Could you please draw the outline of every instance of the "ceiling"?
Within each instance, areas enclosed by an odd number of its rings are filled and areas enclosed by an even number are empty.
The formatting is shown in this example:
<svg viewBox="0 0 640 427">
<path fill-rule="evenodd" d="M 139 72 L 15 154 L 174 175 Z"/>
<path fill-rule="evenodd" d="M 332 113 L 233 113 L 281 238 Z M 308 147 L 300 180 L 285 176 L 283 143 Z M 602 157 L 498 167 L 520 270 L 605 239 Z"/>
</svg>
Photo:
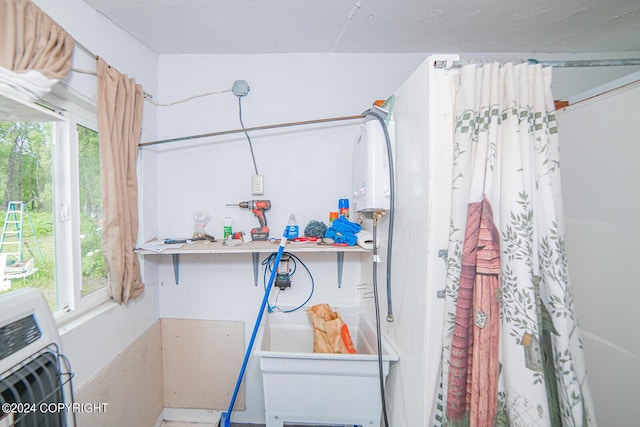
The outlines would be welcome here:
<svg viewBox="0 0 640 427">
<path fill-rule="evenodd" d="M 441 53 L 492 52 L 562 53 L 640 52 L 640 0 L 354 0 L 83 0 L 89 5 L 158 54 L 250 54 L 273 53 L 394 53 L 428 52 Z"/>
</svg>

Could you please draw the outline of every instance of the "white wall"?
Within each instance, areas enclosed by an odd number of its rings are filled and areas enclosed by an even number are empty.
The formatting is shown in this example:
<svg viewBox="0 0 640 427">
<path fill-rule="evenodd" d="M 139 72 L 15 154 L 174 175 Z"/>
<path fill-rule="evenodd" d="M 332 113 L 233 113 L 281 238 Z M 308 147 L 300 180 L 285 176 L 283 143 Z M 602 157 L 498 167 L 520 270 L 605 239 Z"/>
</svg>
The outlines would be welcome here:
<svg viewBox="0 0 640 427">
<path fill-rule="evenodd" d="M 400 362 L 392 365 L 387 385 L 388 415 L 394 426 L 405 427 L 428 424 L 431 418 L 431 405 L 439 382 L 438 369 L 442 332 L 443 300 L 436 297 L 438 291 L 444 288 L 446 264 L 438 255 L 439 249 L 446 249 L 448 244 L 450 162 L 444 160 L 452 157 L 452 104 L 453 78 L 458 72 L 454 70 L 435 70 L 431 65 L 436 58 L 430 56 L 395 92 L 395 155 L 396 204 L 392 259 L 387 260 L 389 217 L 383 217 L 379 226 L 381 262 L 378 267 L 378 287 L 380 298 L 381 327 L 384 335 L 389 338 L 400 357 Z M 390 323 L 384 320 L 387 314 L 386 269 L 390 261 L 392 266 L 391 274 L 393 311 L 394 320 Z M 376 316 L 372 299 L 363 299 L 363 305 L 371 320 Z M 372 290 L 372 265 L 370 259 L 363 274 Z M 455 55 L 438 55 L 438 59 L 458 59 Z"/>
<path fill-rule="evenodd" d="M 133 77 L 158 101 L 166 102 L 217 89 L 229 89 L 234 81 L 242 78 L 251 84 L 251 92 L 243 101 L 245 126 L 357 114 L 368 108 L 373 100 L 389 97 L 424 59 L 424 54 L 312 55 L 157 55 L 126 34 L 80 0 L 34 0 L 38 5 L 68 30 L 73 37 L 121 71 Z M 127 307 L 116 306 L 63 335 L 63 344 L 74 369 L 76 386 L 81 386 L 146 330 L 159 317 L 244 320 L 247 340 L 261 296 L 261 287 L 254 287 L 249 255 L 181 257 L 181 285 L 175 286 L 169 257 L 147 256 L 142 266 L 147 293 Z M 183 236 L 191 234 L 191 213 L 202 208 L 213 216 L 207 231 L 219 237 L 222 233 L 222 219 L 232 215 L 235 229 L 247 231 L 258 223 L 249 211 L 223 207 L 225 203 L 251 199 L 249 176 L 254 174 L 247 144 L 242 133 L 210 142 L 195 140 L 140 150 L 142 240 L 157 236 Z M 311 219 L 327 220 L 328 211 L 336 210 L 337 199 L 350 192 L 351 144 L 356 131 L 355 123 L 346 123 L 286 129 L 252 134 L 259 170 L 265 177 L 266 197 L 274 203 L 266 216 L 275 236 L 279 234 L 291 212 L 295 213 L 301 228 Z M 228 93 L 158 110 L 145 102 L 142 141 L 239 128 L 237 98 Z M 356 285 L 364 279 L 358 255 L 346 257 L 343 289 L 336 288 L 335 255 L 304 256 L 316 279 L 315 303 L 349 304 L 361 301 Z M 556 70 L 556 97 L 564 98 L 626 73 L 626 68 L 591 70 Z M 254 364 L 249 367 L 247 382 L 247 412 L 237 414 L 237 419 L 258 422 L 263 419 L 260 374 Z M 410 285 L 395 282 L 399 292 L 405 293 L 396 307 L 397 330 L 386 330 L 402 341 L 410 335 L 412 324 L 404 319 L 408 312 L 429 309 L 411 301 Z M 308 285 L 302 271 L 294 275 L 294 288 L 282 295 L 281 302 L 295 303 L 306 295 Z M 91 98 L 95 89 L 95 77 L 72 73 L 67 83 Z M 412 394 L 420 385 L 394 385 L 392 399 L 413 399 Z M 80 51 L 74 58 L 74 65 L 88 69 L 93 61 Z M 420 419 L 425 409 L 410 407 L 406 420 Z M 420 362 L 416 358 L 410 362 L 420 370 Z M 490 54 L 472 57 L 496 57 Z"/>
<path fill-rule="evenodd" d="M 222 234 L 223 218 L 228 215 L 234 219 L 234 230 L 247 232 L 258 224 L 252 212 L 224 204 L 253 199 L 270 199 L 273 207 L 266 214 L 273 236 L 280 236 L 291 212 L 295 214 L 301 230 L 312 218 L 327 223 L 329 212 L 337 209 L 338 198 L 351 193 L 351 151 L 358 121 L 318 126 L 306 126 L 251 134 L 259 172 L 265 177 L 265 196 L 251 196 L 250 177 L 254 172 L 247 141 L 242 134 L 217 138 L 211 143 L 192 141 L 156 146 L 158 161 L 158 233 L 163 236 L 189 236 L 192 232 L 191 213 L 203 209 L 213 215 L 207 231 L 219 238 Z M 235 80 L 245 79 L 252 89 L 243 100 L 243 122 L 247 127 L 302 120 L 359 114 L 370 107 L 374 99 L 386 99 L 422 61 L 423 55 L 301 55 L 208 56 L 188 55 L 162 55 L 159 62 L 159 82 L 161 101 L 166 102 L 209 91 L 230 88 Z M 175 286 L 170 256 L 161 261 L 160 316 L 167 317 L 245 321 L 245 340 L 248 341 L 263 293 L 261 267 L 259 287 L 254 286 L 250 254 L 213 256 L 182 256 L 180 260 L 180 284 Z M 239 128 L 238 101 L 234 94 L 226 93 L 159 110 L 158 119 L 158 137 L 173 137 Z M 301 255 L 314 276 L 316 289 L 311 303 L 327 302 L 336 305 L 351 305 L 359 303 L 356 285 L 360 282 L 360 255 L 346 254 L 342 289 L 337 288 L 336 254 Z M 246 412 L 234 412 L 234 421 L 264 422 L 261 375 L 253 360 L 246 377 Z M 293 287 L 280 295 L 279 303 L 300 303 L 307 297 L 310 283 L 304 270 L 300 267 L 293 277 Z"/>
<path fill-rule="evenodd" d="M 72 369 L 75 374 L 74 385 L 77 389 L 81 387 L 146 330 L 158 318 L 157 307 L 156 284 L 153 279 L 154 271 L 145 269 L 143 273 L 147 288 L 145 294 L 127 306 L 114 306 L 76 327 L 70 326 L 62 331 L 63 350 L 70 360 Z M 35 0 L 36 4 L 68 31 L 75 39 L 123 73 L 135 78 L 148 93 L 155 93 L 157 84 L 156 71 L 157 55 L 99 14 L 80 0 Z M 96 77 L 72 72 L 64 82 L 89 99 L 95 99 L 96 85 Z M 155 110 L 145 103 L 143 115 L 143 138 L 151 138 L 155 136 Z M 78 68 L 95 70 L 95 61 L 77 48 L 74 53 L 73 66 Z M 146 210 L 142 211 L 143 227 L 153 227 L 155 219 L 147 214 L 156 210 L 145 205 Z M 152 206 L 156 195 L 143 192 L 142 198 Z M 153 158 L 145 162 L 145 168 L 153 170 Z"/>
<path fill-rule="evenodd" d="M 637 329 L 640 317 L 636 302 L 640 299 L 637 274 L 635 270 L 637 239 L 640 233 L 637 217 L 640 207 L 640 201 L 636 186 L 640 179 L 637 165 L 640 160 L 640 150 L 636 128 L 640 106 L 640 73 L 635 73 L 635 84 L 575 105 L 558 114 L 562 154 L 561 158 L 566 225 L 566 242 L 571 280 L 581 331 L 598 425 L 623 426 L 636 424 L 640 416 L 640 408 L 637 404 L 637 387 L 640 382 L 640 346 Z"/>
<path fill-rule="evenodd" d="M 276 236 L 281 233 L 290 213 L 295 213 L 301 229 L 312 219 L 327 221 L 329 211 L 337 209 L 337 199 L 350 192 L 351 157 L 352 141 L 357 129 L 357 121 L 287 128 L 266 132 L 256 132 L 251 134 L 259 173 L 265 176 L 265 195 L 252 198 L 250 190 L 250 177 L 254 172 L 248 144 L 243 134 L 215 138 L 208 145 L 205 140 L 193 140 L 158 146 L 158 177 L 159 203 L 163 208 L 158 214 L 159 232 L 169 235 L 184 235 L 192 232 L 191 213 L 202 208 L 213 216 L 208 229 L 216 236 L 221 236 L 223 217 L 232 216 L 235 230 L 247 231 L 258 224 L 250 211 L 224 207 L 225 203 L 258 198 L 271 199 L 272 207 L 266 217 Z M 162 55 L 159 64 L 159 84 L 162 101 L 169 101 L 213 90 L 229 89 L 235 80 L 244 79 L 252 89 L 242 100 L 244 125 L 248 127 L 303 120 L 359 114 L 370 106 L 375 99 L 386 99 L 421 61 L 423 55 L 328 55 L 274 55 L 232 56 Z M 175 137 L 239 128 L 238 100 L 232 93 L 225 93 L 158 110 L 158 138 Z"/>
</svg>

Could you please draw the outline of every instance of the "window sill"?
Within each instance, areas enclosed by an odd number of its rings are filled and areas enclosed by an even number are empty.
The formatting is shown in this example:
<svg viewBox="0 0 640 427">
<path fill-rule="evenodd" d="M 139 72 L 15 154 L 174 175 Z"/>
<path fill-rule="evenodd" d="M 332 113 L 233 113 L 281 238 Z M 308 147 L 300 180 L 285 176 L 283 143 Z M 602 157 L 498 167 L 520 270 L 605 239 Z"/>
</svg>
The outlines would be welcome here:
<svg viewBox="0 0 640 427">
<path fill-rule="evenodd" d="M 55 320 L 58 327 L 59 336 L 62 336 L 74 329 L 119 305 L 111 299 L 106 292 L 103 298 L 94 299 L 93 304 L 88 304 L 83 307 L 77 309 L 54 315 Z"/>
</svg>

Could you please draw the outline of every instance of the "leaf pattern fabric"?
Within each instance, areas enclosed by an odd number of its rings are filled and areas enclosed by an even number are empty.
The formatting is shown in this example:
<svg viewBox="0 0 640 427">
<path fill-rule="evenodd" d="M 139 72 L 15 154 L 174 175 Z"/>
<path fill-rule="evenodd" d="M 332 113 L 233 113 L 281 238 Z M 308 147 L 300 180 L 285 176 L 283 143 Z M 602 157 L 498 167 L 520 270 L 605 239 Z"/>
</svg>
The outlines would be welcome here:
<svg viewBox="0 0 640 427">
<path fill-rule="evenodd" d="M 574 309 L 565 252 L 560 185 L 559 137 L 550 87 L 552 70 L 538 65 L 488 64 L 483 66 L 471 65 L 462 68 L 456 102 L 450 235 L 448 251 L 440 393 L 434 405 L 433 425 L 508 426 L 593 426 L 595 421 L 578 324 Z M 497 268 L 482 271 L 478 257 L 487 252 L 488 244 L 493 249 Z M 495 244 L 486 239 L 488 233 L 496 238 Z M 468 261 L 471 251 L 475 261 Z M 492 300 L 497 310 L 491 309 Z"/>
</svg>

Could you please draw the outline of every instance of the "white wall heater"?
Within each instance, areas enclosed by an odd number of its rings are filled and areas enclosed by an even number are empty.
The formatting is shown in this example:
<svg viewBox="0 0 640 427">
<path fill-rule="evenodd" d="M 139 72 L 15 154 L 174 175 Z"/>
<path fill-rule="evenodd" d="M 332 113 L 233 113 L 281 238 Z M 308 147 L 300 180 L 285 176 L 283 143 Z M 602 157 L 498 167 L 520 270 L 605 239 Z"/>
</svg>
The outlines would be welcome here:
<svg viewBox="0 0 640 427">
<path fill-rule="evenodd" d="M 8 293 L 0 296 L 0 427 L 47 427 L 76 426 L 72 408 L 73 401 L 72 376 L 68 360 L 62 353 L 56 324 L 44 296 L 40 290 L 27 288 Z"/>
</svg>

